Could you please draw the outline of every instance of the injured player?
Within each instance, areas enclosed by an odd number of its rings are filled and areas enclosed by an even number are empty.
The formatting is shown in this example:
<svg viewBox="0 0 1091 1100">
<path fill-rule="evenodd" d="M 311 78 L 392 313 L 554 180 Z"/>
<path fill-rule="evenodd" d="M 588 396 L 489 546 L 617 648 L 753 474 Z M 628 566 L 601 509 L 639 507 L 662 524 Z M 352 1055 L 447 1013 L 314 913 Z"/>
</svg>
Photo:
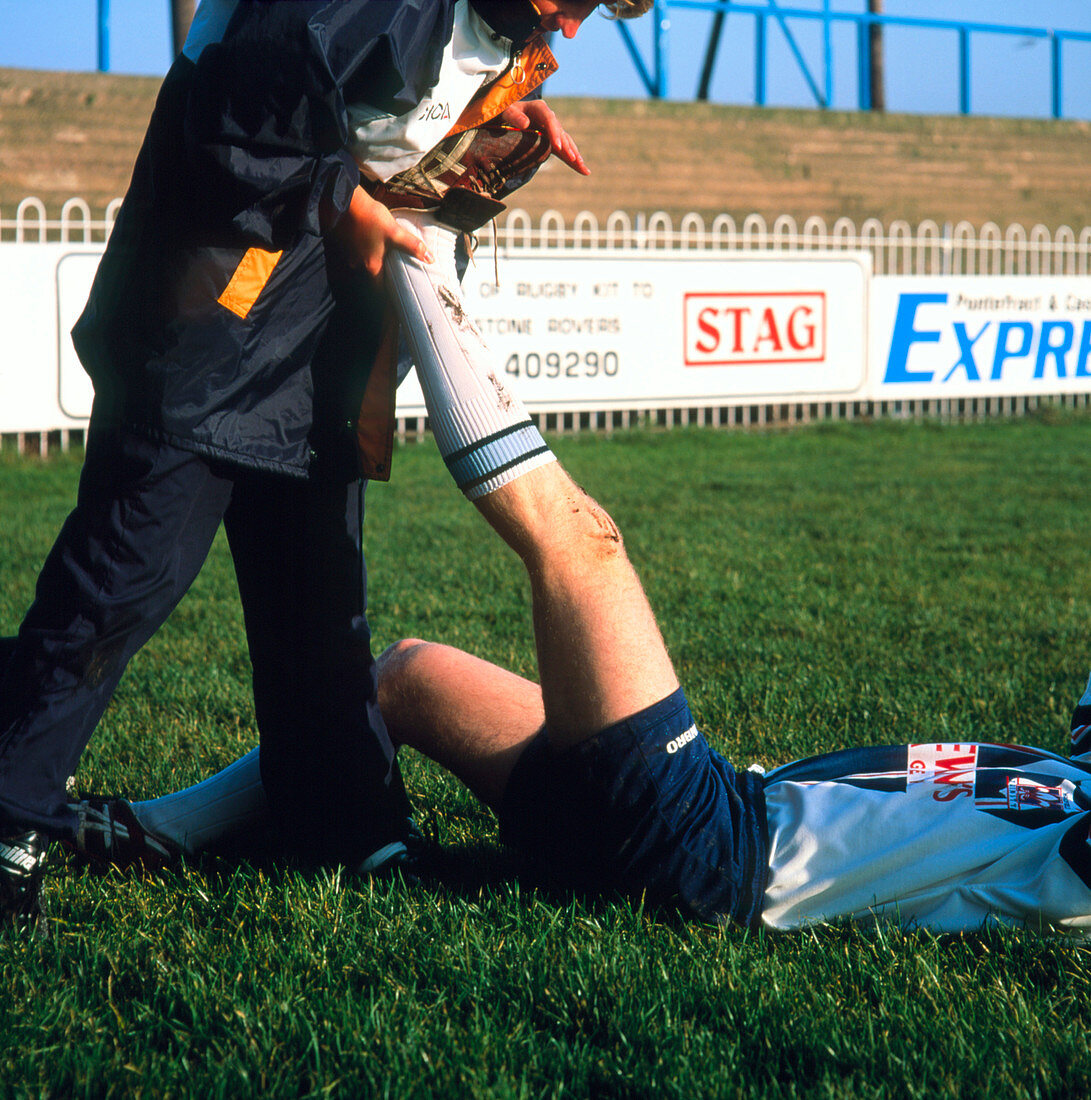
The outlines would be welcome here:
<svg viewBox="0 0 1091 1100">
<path fill-rule="evenodd" d="M 413 351 L 439 447 L 458 484 L 522 562 L 530 580 L 540 685 L 449 646 L 404 639 L 379 658 L 379 703 L 394 742 L 417 749 L 450 770 L 498 814 L 502 835 L 552 884 L 620 892 L 675 906 L 697 919 L 788 929 L 820 921 L 885 919 L 941 931 L 971 931 L 993 922 L 1080 931 L 1091 928 L 1091 685 L 1076 710 L 1072 760 L 1033 748 L 969 743 L 850 749 L 789 764 L 768 773 L 739 771 L 709 747 L 693 720 L 647 600 L 611 518 L 568 478 L 495 368 L 488 349 L 462 310 L 452 262 L 454 236 L 423 214 L 406 215 L 439 259 L 431 266 L 400 254 L 388 262 L 388 278 Z M 118 864 L 197 854 L 261 830 L 265 812 L 258 749 L 197 786 L 147 802 L 93 799 L 80 804 L 82 849 Z M 375 866 L 396 863 L 402 852 L 391 850 Z"/>
</svg>

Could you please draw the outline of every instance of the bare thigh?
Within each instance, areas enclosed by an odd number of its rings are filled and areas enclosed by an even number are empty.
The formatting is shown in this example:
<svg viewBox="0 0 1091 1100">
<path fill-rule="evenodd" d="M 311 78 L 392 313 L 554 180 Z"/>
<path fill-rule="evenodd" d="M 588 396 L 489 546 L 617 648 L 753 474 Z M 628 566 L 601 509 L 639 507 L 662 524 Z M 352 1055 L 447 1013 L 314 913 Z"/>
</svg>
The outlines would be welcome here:
<svg viewBox="0 0 1091 1100">
<path fill-rule="evenodd" d="M 500 804 L 512 768 L 528 743 L 544 726 L 544 714 L 541 691 L 537 684 L 461 650 L 444 645 L 407 638 L 390 646 L 379 658 L 379 702 L 389 733 L 396 744 L 410 746 L 447 768 L 487 804 L 495 808 Z"/>
</svg>

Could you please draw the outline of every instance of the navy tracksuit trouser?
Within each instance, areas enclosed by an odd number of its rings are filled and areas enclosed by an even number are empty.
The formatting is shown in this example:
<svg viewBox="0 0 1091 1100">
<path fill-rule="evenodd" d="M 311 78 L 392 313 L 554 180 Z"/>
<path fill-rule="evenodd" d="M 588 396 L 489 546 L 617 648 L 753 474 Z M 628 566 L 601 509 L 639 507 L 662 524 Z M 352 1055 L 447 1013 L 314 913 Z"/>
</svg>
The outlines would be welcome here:
<svg viewBox="0 0 1091 1100">
<path fill-rule="evenodd" d="M 64 789 L 129 660 L 168 616 L 197 576 L 222 519 L 234 561 L 249 644 L 264 784 L 287 851 L 309 857 L 351 862 L 404 835 L 409 806 L 377 702 L 377 680 L 366 616 L 366 577 L 362 547 L 364 483 L 298 479 L 241 469 L 121 430 L 91 429 L 77 501 L 40 573 L 35 598 L 0 671 L 0 833 L 36 827 L 60 838 L 71 834 L 75 823 Z"/>
</svg>

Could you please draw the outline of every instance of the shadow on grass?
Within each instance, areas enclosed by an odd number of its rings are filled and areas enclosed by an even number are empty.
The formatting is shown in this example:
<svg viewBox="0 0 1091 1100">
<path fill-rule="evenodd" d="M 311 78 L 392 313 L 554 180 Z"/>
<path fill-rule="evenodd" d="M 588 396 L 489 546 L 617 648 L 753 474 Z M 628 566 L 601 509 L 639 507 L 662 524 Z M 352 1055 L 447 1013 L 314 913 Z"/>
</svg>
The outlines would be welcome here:
<svg viewBox="0 0 1091 1100">
<path fill-rule="evenodd" d="M 588 918 L 616 915 L 620 907 L 637 917 L 646 916 L 658 925 L 678 931 L 695 923 L 670 903 L 654 905 L 610 891 L 579 889 L 543 879 L 513 850 L 488 841 L 451 844 L 428 843 L 422 855 L 410 864 L 397 866 L 377 876 L 357 876 L 345 870 L 284 857 L 267 846 L 248 844 L 244 850 L 220 850 L 167 867 L 150 869 L 137 865 L 126 868 L 83 863 L 70 853 L 59 853 L 52 868 L 52 875 L 85 876 L 122 882 L 150 881 L 166 892 L 190 893 L 196 885 L 200 893 L 226 901 L 245 883 L 261 879 L 273 891 L 290 890 L 301 882 L 318 886 L 340 874 L 342 888 L 353 890 L 376 884 L 412 894 L 426 891 L 438 904 L 445 900 L 475 902 L 490 894 L 500 896 L 515 884 L 528 909 L 542 907 L 565 911 L 577 907 Z"/>
<path fill-rule="evenodd" d="M 579 889 L 547 880 L 533 869 L 513 850 L 485 842 L 433 847 L 414 872 L 414 887 L 433 891 L 436 895 L 472 900 L 513 883 L 518 883 L 520 895 L 529 906 L 542 905 L 562 910 L 578 905 L 589 917 L 616 911 L 619 904 L 628 909 L 647 913 L 659 924 L 679 927 L 691 923 L 678 908 L 670 905 L 645 905 L 641 899 L 629 898 L 615 892 Z"/>
</svg>

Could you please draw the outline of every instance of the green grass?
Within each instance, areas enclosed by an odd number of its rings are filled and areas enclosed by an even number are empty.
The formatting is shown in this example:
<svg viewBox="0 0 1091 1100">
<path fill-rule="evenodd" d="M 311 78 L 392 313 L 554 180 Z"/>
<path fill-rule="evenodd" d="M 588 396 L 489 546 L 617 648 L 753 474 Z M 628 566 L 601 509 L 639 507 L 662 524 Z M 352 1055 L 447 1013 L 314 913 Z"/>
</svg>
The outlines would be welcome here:
<svg viewBox="0 0 1091 1100">
<path fill-rule="evenodd" d="M 967 938 L 839 929 L 776 936 L 696 927 L 617 899 L 576 899 L 537 893 L 511 876 L 489 815 L 429 764 L 409 757 L 404 770 L 423 818 L 433 817 L 466 873 L 446 886 L 344 883 L 338 876 L 216 863 L 154 879 L 88 876 L 63 865 L 46 886 L 54 933 L 45 943 L 0 938 L 0 1096 L 571 1096 L 1071 1097 L 1091 1095 L 1089 954 L 1074 944 L 1024 931 Z M 773 763 L 851 744 L 977 738 L 1026 740 L 1059 750 L 1088 668 L 1091 421 L 1076 416 L 958 426 L 855 424 L 762 435 L 683 431 L 554 441 L 567 467 L 621 524 L 705 733 L 736 761 Z M 81 786 L 144 797 L 201 778 L 255 741 L 239 606 L 223 541 L 171 621 L 134 661 L 79 770 Z M 411 634 L 452 642 L 525 672 L 533 669 L 527 593 L 515 561 L 453 489 L 430 443 L 398 451 L 392 484 L 372 487 L 368 523 L 372 615 L 378 645 Z M 14 631 L 31 594 L 38 566 L 74 497 L 78 456 L 41 462 L 0 457 L 0 632 Z"/>
</svg>

